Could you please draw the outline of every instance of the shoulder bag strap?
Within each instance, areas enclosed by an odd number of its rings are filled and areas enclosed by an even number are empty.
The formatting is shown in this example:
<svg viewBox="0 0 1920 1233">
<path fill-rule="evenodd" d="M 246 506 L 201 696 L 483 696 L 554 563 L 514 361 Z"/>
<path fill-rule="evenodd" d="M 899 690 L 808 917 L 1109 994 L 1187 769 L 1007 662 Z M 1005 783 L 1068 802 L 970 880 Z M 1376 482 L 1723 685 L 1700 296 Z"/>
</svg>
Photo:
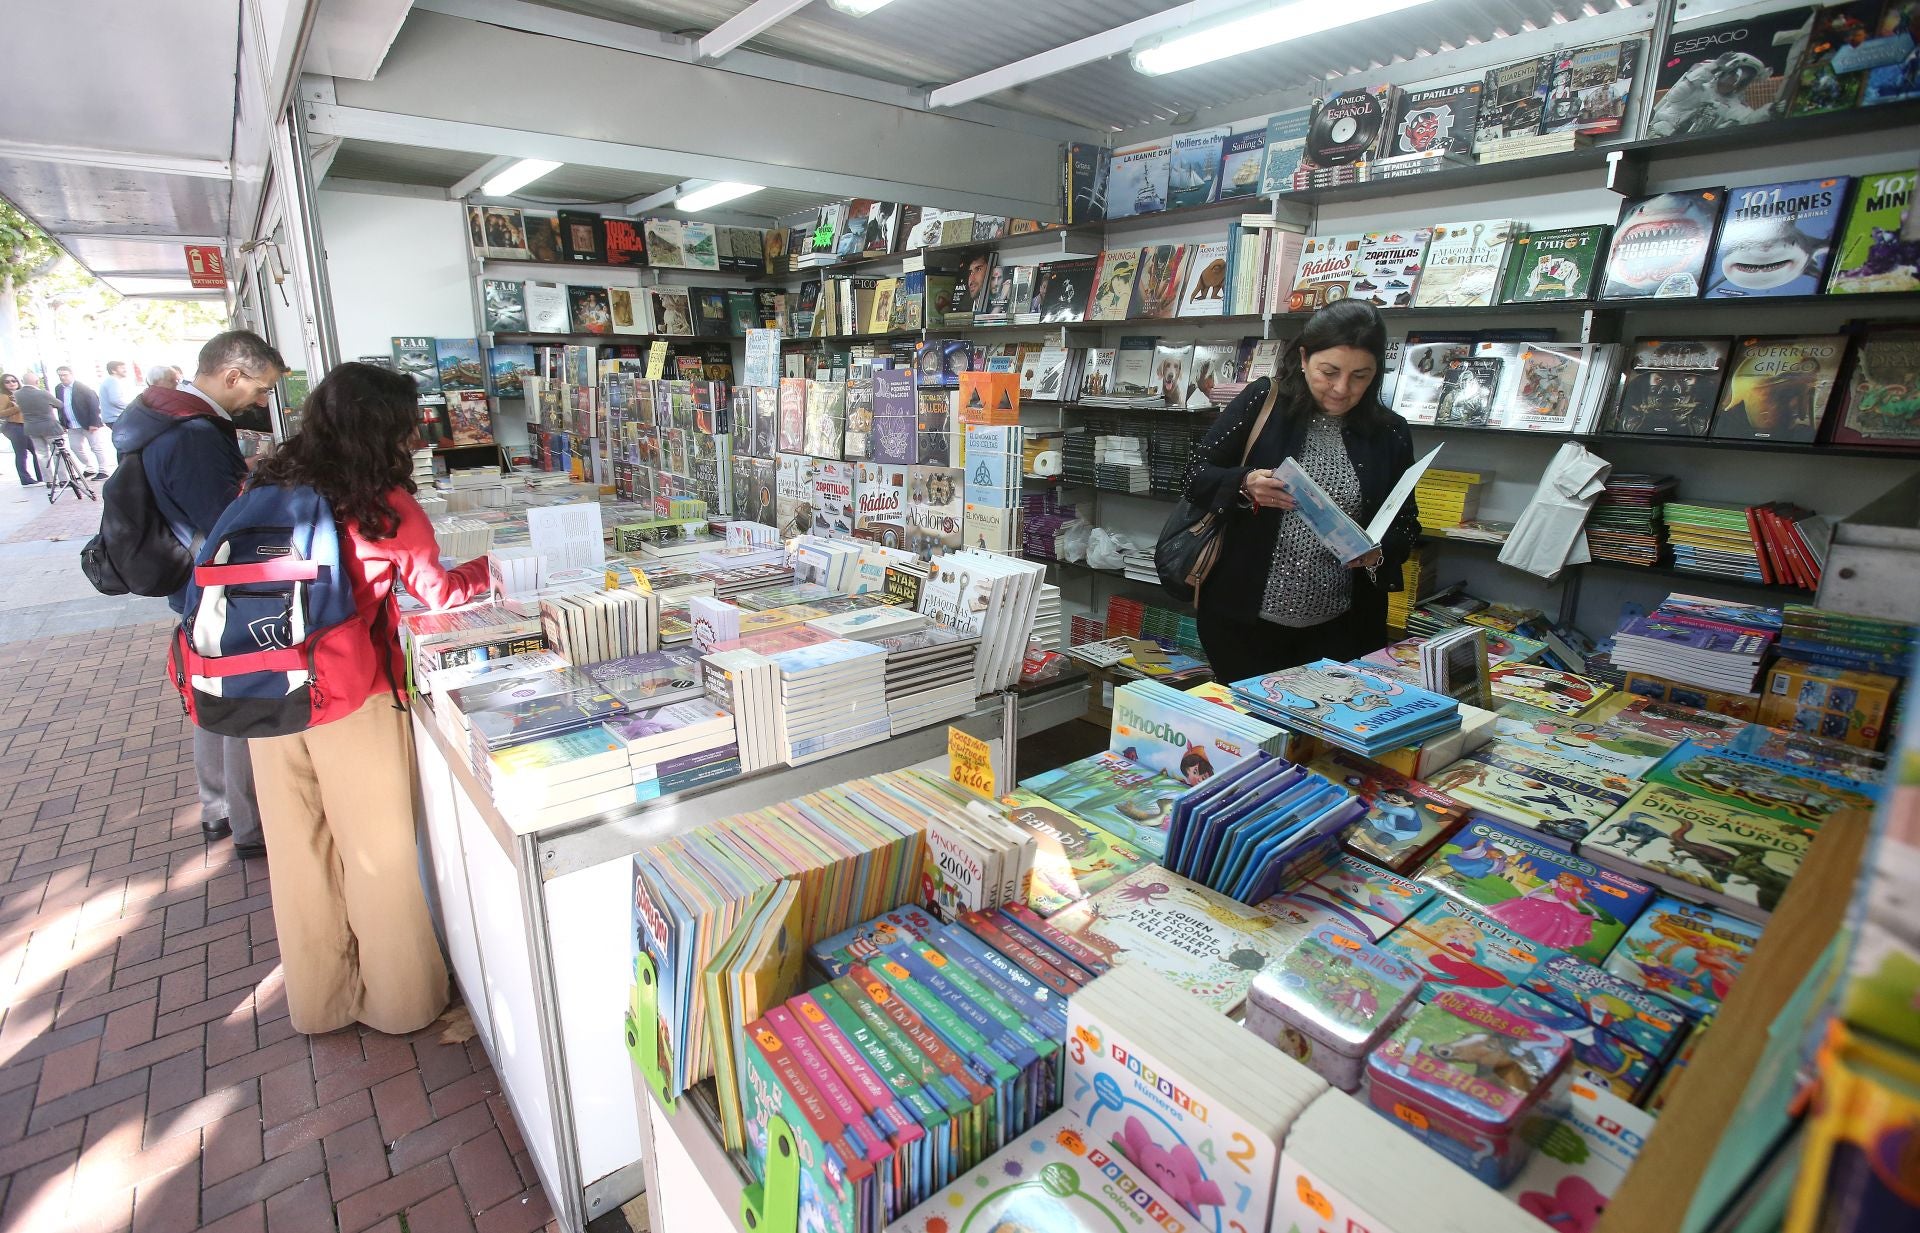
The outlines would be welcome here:
<svg viewBox="0 0 1920 1233">
<path fill-rule="evenodd" d="M 1269 378 L 1269 391 L 1260 411 L 1252 425 L 1246 442 L 1242 450 L 1241 465 L 1245 466 L 1254 444 L 1259 438 L 1276 404 L 1279 390 L 1279 381 L 1277 377 Z"/>
</svg>

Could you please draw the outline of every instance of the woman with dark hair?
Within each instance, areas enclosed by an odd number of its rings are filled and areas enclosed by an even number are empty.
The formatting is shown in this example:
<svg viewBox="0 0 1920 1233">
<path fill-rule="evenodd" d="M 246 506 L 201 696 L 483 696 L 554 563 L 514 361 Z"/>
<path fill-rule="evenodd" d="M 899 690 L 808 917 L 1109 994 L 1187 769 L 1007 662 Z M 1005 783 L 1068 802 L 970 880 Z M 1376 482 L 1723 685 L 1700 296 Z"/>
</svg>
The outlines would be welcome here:
<svg viewBox="0 0 1920 1233">
<path fill-rule="evenodd" d="M 1419 532 L 1416 504 L 1409 498 L 1379 549 L 1345 567 L 1325 549 L 1295 509 L 1295 499 L 1273 470 L 1291 457 L 1357 522 L 1368 523 L 1414 458 L 1408 425 L 1378 401 L 1387 337 L 1378 313 L 1367 303 L 1343 300 L 1317 311 L 1281 359 L 1278 377 L 1252 382 L 1217 419 L 1187 470 L 1185 495 L 1197 506 L 1223 513 L 1221 555 L 1197 597 L 1198 633 L 1218 680 L 1232 682 L 1323 658 L 1347 661 L 1384 645 L 1386 592 L 1400 589 L 1400 572 Z M 1249 451 L 1248 437 L 1277 380 L 1273 407 Z"/>
<path fill-rule="evenodd" d="M 21 387 L 20 379 L 15 374 L 0 374 L 0 429 L 12 447 L 17 477 L 22 488 L 40 484 L 41 478 L 38 459 L 33 450 L 23 423 L 23 414 L 14 397 Z"/>
<path fill-rule="evenodd" d="M 365 363 L 338 365 L 306 398 L 299 430 L 255 469 L 249 485 L 310 486 L 329 501 L 341 536 L 341 555 L 359 613 L 371 635 L 363 703 L 347 717 L 291 735 L 250 741 L 263 832 L 269 852 L 272 899 L 291 1023 L 302 1034 L 324 1034 L 359 1022 L 391 1035 L 415 1031 L 432 1022 L 448 1004 L 447 975 L 420 885 L 415 835 L 411 730 L 397 690 L 402 674 L 392 593 L 396 582 L 432 609 L 464 603 L 489 589 L 484 557 L 444 571 L 431 524 L 414 497 L 411 451 L 417 432 L 417 389 L 411 377 Z"/>
</svg>

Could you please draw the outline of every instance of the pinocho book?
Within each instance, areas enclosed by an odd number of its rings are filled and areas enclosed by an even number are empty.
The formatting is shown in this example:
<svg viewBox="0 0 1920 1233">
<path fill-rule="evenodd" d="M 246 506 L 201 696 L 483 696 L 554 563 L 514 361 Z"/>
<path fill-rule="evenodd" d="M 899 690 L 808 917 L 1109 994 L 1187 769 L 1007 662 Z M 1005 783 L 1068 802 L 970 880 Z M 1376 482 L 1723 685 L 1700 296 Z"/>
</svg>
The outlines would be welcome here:
<svg viewBox="0 0 1920 1233">
<path fill-rule="evenodd" d="M 1654 894 L 1652 887 L 1558 850 L 1527 835 L 1478 820 L 1453 835 L 1419 871 L 1418 880 L 1479 909 L 1486 916 L 1534 942 L 1596 964 L 1602 961 Z"/>
<path fill-rule="evenodd" d="M 1142 964 L 1188 994 L 1200 998 L 1222 1013 L 1230 1013 L 1242 1003 L 1255 974 L 1288 952 L 1304 931 L 1295 923 L 1210 890 L 1157 865 L 1146 865 L 1051 919 L 1052 925 L 1113 954 L 1117 962 Z"/>
<path fill-rule="evenodd" d="M 1151 861 L 1147 855 L 1086 820 L 1065 811 L 1043 797 L 1019 789 L 1000 800 L 1008 821 L 1038 840 L 1027 901 L 1030 908 L 1044 918 L 1082 900 Z"/>
<path fill-rule="evenodd" d="M 1099 753 L 1022 781 L 1019 786 L 1092 823 L 1156 860 L 1164 851 L 1172 804 L 1187 787 L 1177 780 L 1138 765 L 1112 751 Z"/>
<path fill-rule="evenodd" d="M 1759 939 L 1762 927 L 1738 916 L 1666 896 L 1658 897 L 1632 926 L 1603 966 L 1609 971 L 1700 1014 L 1714 1014 Z"/>
</svg>

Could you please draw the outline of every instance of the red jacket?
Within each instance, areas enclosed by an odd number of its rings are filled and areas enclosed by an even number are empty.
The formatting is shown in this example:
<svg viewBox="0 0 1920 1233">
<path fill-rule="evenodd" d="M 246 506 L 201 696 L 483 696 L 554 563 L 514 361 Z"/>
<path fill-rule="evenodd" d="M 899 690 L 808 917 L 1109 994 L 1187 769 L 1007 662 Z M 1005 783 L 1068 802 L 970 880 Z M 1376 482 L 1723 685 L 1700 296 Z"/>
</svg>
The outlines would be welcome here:
<svg viewBox="0 0 1920 1233">
<path fill-rule="evenodd" d="M 450 571 L 441 568 L 439 551 L 429 519 L 412 495 L 397 487 L 388 494 L 389 503 L 400 519 L 394 535 L 380 540 L 367 538 L 356 523 L 345 522 L 342 554 L 358 613 L 389 656 L 396 682 L 404 679 L 403 663 L 399 656 L 398 625 L 392 597 L 396 577 L 404 583 L 406 590 L 430 608 L 441 609 L 466 603 L 486 593 L 490 586 L 487 559 L 478 557 Z M 351 714 L 371 695 L 387 691 L 390 683 L 378 669 L 377 649 L 369 646 L 368 686 L 359 698 L 341 699 L 338 714 Z M 345 679 L 359 679 L 361 674 L 349 673 Z"/>
</svg>

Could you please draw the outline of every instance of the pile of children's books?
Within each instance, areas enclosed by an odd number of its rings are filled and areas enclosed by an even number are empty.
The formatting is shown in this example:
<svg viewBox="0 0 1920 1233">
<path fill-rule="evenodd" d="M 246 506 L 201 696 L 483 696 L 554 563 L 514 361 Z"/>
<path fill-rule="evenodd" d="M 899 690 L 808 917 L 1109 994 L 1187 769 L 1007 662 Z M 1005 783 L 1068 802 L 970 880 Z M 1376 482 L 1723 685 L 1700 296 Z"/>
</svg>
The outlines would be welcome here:
<svg viewBox="0 0 1920 1233">
<path fill-rule="evenodd" d="M 1305 666 L 1233 683 L 1233 698 L 1255 713 L 1285 727 L 1324 739 L 1330 743 L 1363 755 L 1410 746 L 1460 727 L 1459 703 L 1379 674 L 1323 658 Z"/>
<path fill-rule="evenodd" d="M 1365 806 L 1342 786 L 1291 762 L 1261 755 L 1237 765 L 1184 794 L 1174 805 L 1162 862 L 1167 868 L 1246 904 L 1262 901 L 1321 866 L 1340 845 L 1347 826 L 1365 812 Z"/>
<path fill-rule="evenodd" d="M 1741 694 L 1752 692 L 1761 667 L 1782 625 L 1778 609 L 1708 599 L 1675 593 L 1646 615 L 1627 621 L 1614 635 L 1613 664 L 1626 672 L 1641 672 L 1714 690 Z"/>
</svg>

